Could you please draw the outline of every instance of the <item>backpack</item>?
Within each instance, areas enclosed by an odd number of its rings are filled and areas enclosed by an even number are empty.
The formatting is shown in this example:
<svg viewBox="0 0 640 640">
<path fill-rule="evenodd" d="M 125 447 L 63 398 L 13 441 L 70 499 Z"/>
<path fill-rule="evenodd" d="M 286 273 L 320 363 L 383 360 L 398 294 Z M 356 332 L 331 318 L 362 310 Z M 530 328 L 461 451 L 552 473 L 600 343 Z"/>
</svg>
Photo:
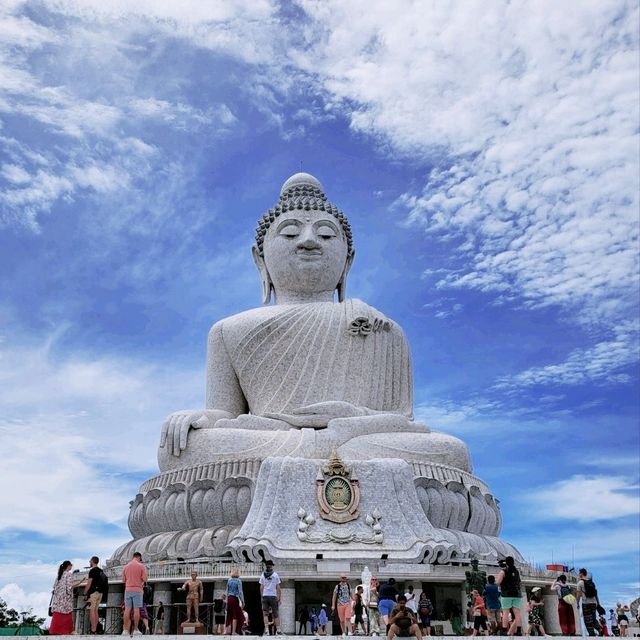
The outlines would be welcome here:
<svg viewBox="0 0 640 640">
<path fill-rule="evenodd" d="M 598 593 L 595 584 L 592 579 L 586 578 L 583 580 L 584 586 L 584 595 L 588 598 L 596 598 Z"/>
<path fill-rule="evenodd" d="M 571 591 L 569 586 L 563 584 L 560 588 L 560 598 L 563 598 L 569 595 L 571 595 Z"/>
<path fill-rule="evenodd" d="M 507 566 L 504 570 L 504 577 L 500 586 L 502 596 L 507 597 L 519 597 L 521 588 L 519 571 L 514 567 Z"/>
<path fill-rule="evenodd" d="M 431 615 L 433 610 L 431 605 L 429 601 L 428 606 L 425 602 L 421 607 L 420 605 L 419 614 L 422 616 L 429 616 Z"/>
<path fill-rule="evenodd" d="M 97 581 L 96 582 L 96 590 L 102 594 L 102 601 L 106 603 L 106 597 L 108 596 L 109 586 L 109 581 L 107 576 L 103 569 L 100 569 L 100 573 Z"/>
</svg>

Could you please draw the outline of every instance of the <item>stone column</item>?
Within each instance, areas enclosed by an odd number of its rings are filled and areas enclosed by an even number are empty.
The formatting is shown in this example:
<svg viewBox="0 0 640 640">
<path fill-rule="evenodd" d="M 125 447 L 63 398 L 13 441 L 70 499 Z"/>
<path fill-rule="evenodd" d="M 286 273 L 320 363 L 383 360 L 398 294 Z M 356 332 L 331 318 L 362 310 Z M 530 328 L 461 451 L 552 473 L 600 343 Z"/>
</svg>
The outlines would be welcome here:
<svg viewBox="0 0 640 640">
<path fill-rule="evenodd" d="M 280 630 L 285 634 L 294 635 L 296 630 L 295 601 L 295 584 L 293 580 L 283 580 L 281 584 L 281 599 L 279 608 Z"/>
<path fill-rule="evenodd" d="M 546 589 L 543 598 L 545 604 L 544 611 L 544 625 L 546 633 L 550 635 L 561 635 L 562 633 L 559 622 L 558 607 L 558 597 L 556 592 Z"/>
<path fill-rule="evenodd" d="M 124 585 L 120 584 L 110 584 L 106 602 L 107 606 L 105 621 L 105 634 L 114 634 L 122 632 L 122 612 L 120 608 L 124 598 Z"/>
<path fill-rule="evenodd" d="M 521 604 L 520 608 L 521 620 L 521 630 L 522 636 L 527 635 L 527 631 L 529 627 L 528 619 L 527 602 L 527 591 L 525 585 L 521 583 Z"/>
<path fill-rule="evenodd" d="M 469 599 L 466 589 L 465 582 L 463 582 L 461 589 L 461 599 L 460 603 L 461 607 L 461 622 L 462 632 L 463 636 L 465 631 L 468 619 L 467 614 L 468 608 L 467 604 Z"/>
<path fill-rule="evenodd" d="M 165 607 L 164 634 L 170 634 L 171 630 L 172 610 L 170 605 L 172 604 L 172 596 L 171 583 L 167 582 L 154 583 L 154 592 L 153 596 L 154 612 L 157 610 L 157 606 L 161 601 Z"/>
<path fill-rule="evenodd" d="M 82 635 L 85 634 L 85 630 L 90 629 L 88 609 L 84 609 L 86 602 L 83 593 L 83 588 L 76 589 L 73 597 L 74 607 L 76 611 L 74 626 L 75 632 Z"/>
</svg>

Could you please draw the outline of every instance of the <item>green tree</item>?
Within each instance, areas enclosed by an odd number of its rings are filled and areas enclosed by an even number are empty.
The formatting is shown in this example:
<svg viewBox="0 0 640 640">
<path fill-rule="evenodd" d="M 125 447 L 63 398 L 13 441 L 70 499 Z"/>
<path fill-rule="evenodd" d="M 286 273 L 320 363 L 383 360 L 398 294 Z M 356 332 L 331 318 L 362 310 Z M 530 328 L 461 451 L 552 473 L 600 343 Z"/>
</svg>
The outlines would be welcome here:
<svg viewBox="0 0 640 640">
<path fill-rule="evenodd" d="M 0 627 L 13 627 L 17 626 L 19 619 L 19 614 L 16 610 L 12 608 L 8 608 L 7 603 L 0 597 Z"/>
<path fill-rule="evenodd" d="M 0 627 L 6 627 L 15 628 L 22 624 L 32 626 L 41 627 L 45 620 L 44 618 L 39 617 L 34 614 L 31 608 L 20 612 L 13 608 L 9 608 L 6 602 L 0 597 Z"/>
</svg>

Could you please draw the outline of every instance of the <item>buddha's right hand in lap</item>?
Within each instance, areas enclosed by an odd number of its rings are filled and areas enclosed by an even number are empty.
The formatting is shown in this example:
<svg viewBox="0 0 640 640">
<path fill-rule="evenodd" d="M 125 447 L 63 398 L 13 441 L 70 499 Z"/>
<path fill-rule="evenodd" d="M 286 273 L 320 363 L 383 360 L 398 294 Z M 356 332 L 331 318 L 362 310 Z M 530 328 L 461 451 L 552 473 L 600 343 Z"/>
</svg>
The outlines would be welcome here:
<svg viewBox="0 0 640 640">
<path fill-rule="evenodd" d="M 226 418 L 234 418 L 232 414 L 226 411 L 213 409 L 215 410 L 186 410 L 175 412 L 168 417 L 163 424 L 162 428 L 160 444 L 161 448 L 166 447 L 169 454 L 180 456 L 181 452 L 187 447 L 188 434 L 190 429 L 212 428 L 219 419 Z"/>
</svg>

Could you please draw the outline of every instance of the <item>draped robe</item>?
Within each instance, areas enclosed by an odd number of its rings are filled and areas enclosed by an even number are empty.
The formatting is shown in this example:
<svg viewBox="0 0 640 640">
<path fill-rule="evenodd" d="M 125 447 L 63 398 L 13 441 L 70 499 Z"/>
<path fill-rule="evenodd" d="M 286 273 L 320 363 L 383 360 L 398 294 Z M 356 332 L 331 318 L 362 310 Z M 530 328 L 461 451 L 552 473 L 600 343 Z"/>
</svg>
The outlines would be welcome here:
<svg viewBox="0 0 640 640">
<path fill-rule="evenodd" d="M 404 334 L 399 326 L 374 308 L 357 299 L 351 299 L 342 303 L 324 302 L 272 306 L 248 311 L 218 323 L 225 349 L 250 412 L 259 416 L 268 413 L 286 413 L 296 408 L 323 401 L 345 401 L 359 407 L 412 416 L 412 377 L 410 351 Z"/>
</svg>

